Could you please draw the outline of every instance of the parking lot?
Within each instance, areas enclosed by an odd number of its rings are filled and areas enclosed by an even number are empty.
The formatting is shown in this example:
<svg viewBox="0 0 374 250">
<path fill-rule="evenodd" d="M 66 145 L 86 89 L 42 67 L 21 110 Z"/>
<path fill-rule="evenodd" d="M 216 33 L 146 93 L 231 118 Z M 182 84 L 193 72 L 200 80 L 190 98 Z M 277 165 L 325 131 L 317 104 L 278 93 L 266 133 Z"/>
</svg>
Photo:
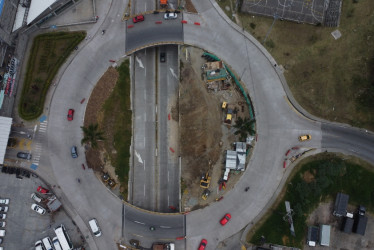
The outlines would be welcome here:
<svg viewBox="0 0 374 250">
<path fill-rule="evenodd" d="M 31 173 L 18 171 L 19 175 L 16 178 L 16 171 L 12 174 L 0 172 L 0 199 L 6 198 L 10 200 L 8 205 L 1 204 L 8 207 L 5 220 L 6 224 L 4 228 L 6 232 L 1 245 L 5 249 L 34 249 L 34 245 L 36 241 L 48 236 L 51 238 L 55 237 L 54 228 L 62 224 L 64 224 L 71 239 L 75 247 L 81 246 L 83 242 L 80 233 L 71 220 L 64 211 L 62 206 L 57 212 L 51 213 L 48 211 L 43 215 L 41 215 L 31 209 L 31 204 L 38 203 L 31 198 L 31 194 L 36 192 L 39 197 L 46 198 L 51 194 L 41 194 L 36 191 L 39 185 L 49 188 L 41 179 Z M 46 208 L 45 203 L 39 203 L 40 206 Z"/>
</svg>

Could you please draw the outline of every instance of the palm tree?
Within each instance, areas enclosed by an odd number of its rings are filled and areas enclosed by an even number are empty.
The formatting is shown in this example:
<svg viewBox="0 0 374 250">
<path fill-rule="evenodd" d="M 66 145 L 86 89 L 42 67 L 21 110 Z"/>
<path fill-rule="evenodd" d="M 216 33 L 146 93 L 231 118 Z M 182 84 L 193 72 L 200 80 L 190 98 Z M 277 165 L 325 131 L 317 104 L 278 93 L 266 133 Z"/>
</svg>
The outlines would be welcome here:
<svg viewBox="0 0 374 250">
<path fill-rule="evenodd" d="M 247 118 L 247 117 L 243 119 L 240 117 L 238 117 L 238 118 L 236 121 L 234 126 L 232 126 L 238 130 L 233 134 L 238 135 L 239 133 L 240 137 L 240 140 L 244 141 L 247 137 L 248 133 L 250 135 L 254 135 L 256 132 L 254 127 L 255 119 L 251 119 Z"/>
<path fill-rule="evenodd" d="M 97 123 L 95 124 L 91 124 L 87 127 L 81 127 L 81 128 L 83 131 L 84 136 L 81 142 L 82 145 L 86 143 L 90 145 L 94 149 L 98 147 L 98 143 L 97 142 L 101 140 L 105 140 L 105 138 L 103 136 L 104 132 L 98 130 L 98 125 Z"/>
</svg>

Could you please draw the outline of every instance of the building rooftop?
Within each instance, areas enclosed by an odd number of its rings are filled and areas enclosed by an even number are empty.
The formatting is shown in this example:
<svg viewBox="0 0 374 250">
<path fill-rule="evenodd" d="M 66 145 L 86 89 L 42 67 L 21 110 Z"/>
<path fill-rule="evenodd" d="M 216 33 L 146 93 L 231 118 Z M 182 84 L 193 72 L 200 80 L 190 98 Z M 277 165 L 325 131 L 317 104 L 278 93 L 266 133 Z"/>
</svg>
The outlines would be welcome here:
<svg viewBox="0 0 374 250">
<path fill-rule="evenodd" d="M 342 216 L 346 216 L 347 212 L 347 208 L 349 197 L 348 195 L 342 193 L 338 193 L 336 199 L 334 207 L 334 210 L 333 215 L 340 217 Z"/>
<path fill-rule="evenodd" d="M 342 225 L 342 231 L 346 233 L 351 233 L 353 229 L 354 220 L 353 218 L 345 217 Z"/>
<path fill-rule="evenodd" d="M 329 246 L 330 240 L 330 236 L 331 226 L 329 225 L 321 225 L 320 228 L 320 245 L 325 246 Z"/>
<path fill-rule="evenodd" d="M 355 220 L 354 226 L 353 229 L 354 232 L 361 235 L 365 235 L 366 228 L 368 219 L 368 217 L 364 216 L 358 215 Z"/>
</svg>

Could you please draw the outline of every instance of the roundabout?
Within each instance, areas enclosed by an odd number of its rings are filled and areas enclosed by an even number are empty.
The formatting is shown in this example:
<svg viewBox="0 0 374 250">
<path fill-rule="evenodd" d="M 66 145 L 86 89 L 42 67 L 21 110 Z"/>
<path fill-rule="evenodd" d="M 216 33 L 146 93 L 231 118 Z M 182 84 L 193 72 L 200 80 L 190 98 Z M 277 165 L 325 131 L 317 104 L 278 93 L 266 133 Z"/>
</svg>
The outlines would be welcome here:
<svg viewBox="0 0 374 250">
<path fill-rule="evenodd" d="M 229 21 L 214 1 L 195 1 L 195 7 L 199 10 L 199 15 L 184 13 L 180 14 L 187 23 L 182 25 L 180 20 L 167 20 L 182 26 L 184 44 L 199 47 L 220 57 L 231 67 L 249 92 L 254 108 L 257 126 L 257 142 L 245 172 L 236 186 L 220 202 L 216 202 L 203 209 L 193 211 L 187 214 L 176 214 L 170 215 L 144 211 L 122 201 L 103 186 L 91 170 L 81 171 L 82 158 L 72 159 L 69 150 L 72 145 L 80 145 L 81 129 L 86 108 L 85 103 L 80 104 L 80 99 L 89 97 L 97 81 L 109 65 L 108 60 L 118 60 L 128 52 L 154 45 L 150 41 L 161 42 L 153 34 L 144 41 L 136 46 L 136 40 L 141 40 L 142 34 L 139 23 L 139 31 L 133 33 L 125 32 L 126 24 L 115 21 L 106 31 L 105 36 L 98 36 L 84 46 L 67 67 L 60 79 L 49 108 L 48 149 L 44 154 L 48 156 L 50 165 L 61 189 L 62 202 L 67 204 L 68 211 L 81 230 L 86 234 L 89 230 L 84 222 L 93 217 L 98 217 L 103 234 L 99 240 L 91 238 L 87 240 L 91 249 L 116 249 L 116 243 L 122 242 L 128 244 L 130 239 L 137 239 L 147 246 L 156 241 L 175 241 L 177 249 L 197 249 L 203 237 L 208 242 L 207 249 L 216 249 L 219 243 L 258 221 L 261 216 L 274 201 L 292 169 L 293 164 L 283 168 L 284 153 L 291 148 L 299 145 L 298 136 L 309 133 L 312 139 L 302 143 L 306 147 L 314 149 L 313 154 L 326 150 L 347 152 L 373 162 L 374 153 L 373 136 L 359 130 L 334 124 L 328 124 L 310 116 L 295 103 L 277 64 L 267 51 L 251 36 Z M 68 127 L 64 114 L 73 103 L 75 107 L 75 118 Z M 119 2 L 109 9 L 108 17 L 118 15 L 124 9 Z M 219 222 L 227 212 L 231 214 L 231 219 L 223 228 Z M 84 152 L 84 147 L 78 146 L 78 152 Z M 132 41 L 130 45 L 123 42 Z M 201 25 L 193 25 L 196 21 Z M 80 184 L 75 180 L 80 178 Z M 309 118 L 304 117 L 305 113 Z"/>
</svg>

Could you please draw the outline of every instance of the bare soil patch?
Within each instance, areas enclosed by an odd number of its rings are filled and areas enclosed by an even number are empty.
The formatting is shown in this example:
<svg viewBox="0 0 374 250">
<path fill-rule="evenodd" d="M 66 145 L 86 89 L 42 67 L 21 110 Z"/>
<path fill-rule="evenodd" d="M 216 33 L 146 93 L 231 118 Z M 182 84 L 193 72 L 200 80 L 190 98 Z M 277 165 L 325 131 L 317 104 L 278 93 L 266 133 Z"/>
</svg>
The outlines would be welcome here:
<svg viewBox="0 0 374 250">
<path fill-rule="evenodd" d="M 98 123 L 100 129 L 103 129 L 100 124 L 101 124 L 103 118 L 103 114 L 102 107 L 110 95 L 117 81 L 118 77 L 118 71 L 114 68 L 110 67 L 99 80 L 92 92 L 87 104 L 85 115 L 84 126 L 89 126 L 87 125 Z M 98 149 L 94 149 L 90 148 L 86 151 L 86 160 L 89 168 L 91 168 L 95 171 L 99 171 L 114 172 L 114 168 L 109 167 L 107 163 L 106 165 L 104 159 L 105 151 L 103 147 L 102 142 L 98 142 L 99 146 Z M 113 134 L 111 134 L 112 130 L 105 129 L 105 139 L 112 141 L 113 139 Z M 116 174 L 112 174 L 111 177 L 114 178 Z"/>
<path fill-rule="evenodd" d="M 236 182 L 240 178 L 241 174 L 237 173 L 232 174 L 227 184 L 226 189 L 218 192 L 212 192 L 205 202 L 201 197 L 203 190 L 200 186 L 200 179 L 202 174 L 208 171 L 212 177 L 209 190 L 218 190 L 218 181 L 222 177 L 224 170 L 224 151 L 228 149 L 232 149 L 232 144 L 238 139 L 234 134 L 235 130 L 231 126 L 223 124 L 224 114 L 221 108 L 222 101 L 226 101 L 233 104 L 241 103 L 245 100 L 232 84 L 231 89 L 214 92 L 208 92 L 206 84 L 202 79 L 202 66 L 206 61 L 201 57 L 203 50 L 191 47 L 184 47 L 181 54 L 185 56 L 187 48 L 188 57 L 181 58 L 181 76 L 179 106 L 180 122 L 180 145 L 182 161 L 182 206 L 186 210 L 198 209 L 207 205 L 215 199 L 225 194 Z M 245 107 L 243 111 L 238 113 L 237 116 L 245 116 L 249 117 L 248 107 Z"/>
</svg>

